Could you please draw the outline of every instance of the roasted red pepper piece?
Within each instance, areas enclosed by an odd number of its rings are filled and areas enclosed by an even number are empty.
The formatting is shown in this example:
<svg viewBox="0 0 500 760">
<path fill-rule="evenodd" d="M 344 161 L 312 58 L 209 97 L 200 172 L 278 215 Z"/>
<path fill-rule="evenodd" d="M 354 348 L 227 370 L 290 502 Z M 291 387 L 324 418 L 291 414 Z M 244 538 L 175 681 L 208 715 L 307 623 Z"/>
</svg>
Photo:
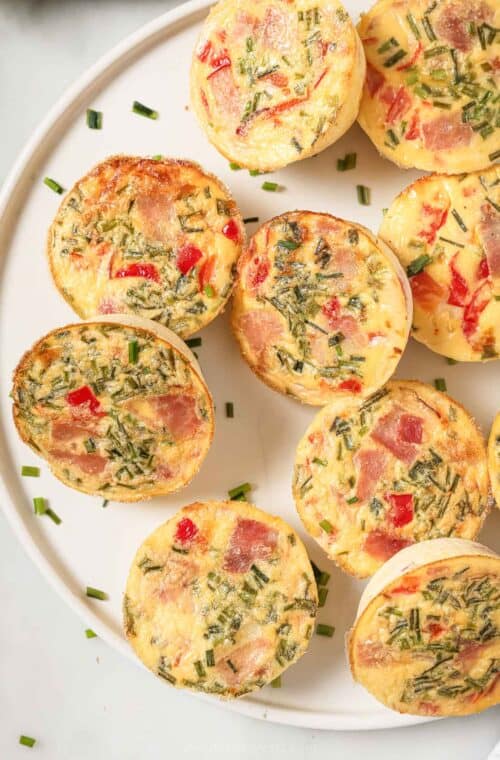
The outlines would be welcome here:
<svg viewBox="0 0 500 760">
<path fill-rule="evenodd" d="M 195 538 L 199 531 L 197 527 L 194 523 L 190 518 L 185 517 L 180 520 L 177 526 L 175 534 L 175 539 L 182 544 L 185 544 L 190 542 Z"/>
<path fill-rule="evenodd" d="M 115 271 L 114 278 L 137 277 L 151 280 L 156 282 L 160 282 L 160 276 L 155 266 L 149 263 L 133 263 L 125 267 Z"/>
<path fill-rule="evenodd" d="M 455 254 L 451 260 L 449 265 L 451 273 L 451 279 L 448 299 L 447 304 L 463 307 L 466 303 L 469 295 L 469 289 L 465 279 L 458 270 L 456 266 L 456 259 L 459 254 Z"/>
<path fill-rule="evenodd" d="M 360 393 L 362 389 L 362 385 L 360 381 L 354 378 L 353 378 L 342 381 L 338 387 L 341 390 L 345 390 L 355 394 Z"/>
<path fill-rule="evenodd" d="M 413 504 L 413 494 L 394 494 L 387 494 L 386 498 L 389 502 L 391 506 L 388 516 L 390 522 L 396 527 L 401 527 L 409 523 L 413 520 L 414 513 Z"/>
<path fill-rule="evenodd" d="M 222 228 L 222 232 L 227 238 L 236 243 L 239 242 L 240 236 L 240 231 L 238 226 L 234 219 L 230 219 Z"/>
<path fill-rule="evenodd" d="M 80 407 L 85 406 L 93 414 L 97 416 L 104 414 L 101 410 L 100 402 L 96 397 L 90 387 L 86 385 L 72 391 L 67 394 L 66 399 L 71 407 Z"/>
<path fill-rule="evenodd" d="M 179 248 L 176 261 L 177 267 L 182 274 L 185 275 L 192 269 L 203 256 L 202 252 L 199 248 L 189 242 Z"/>
</svg>

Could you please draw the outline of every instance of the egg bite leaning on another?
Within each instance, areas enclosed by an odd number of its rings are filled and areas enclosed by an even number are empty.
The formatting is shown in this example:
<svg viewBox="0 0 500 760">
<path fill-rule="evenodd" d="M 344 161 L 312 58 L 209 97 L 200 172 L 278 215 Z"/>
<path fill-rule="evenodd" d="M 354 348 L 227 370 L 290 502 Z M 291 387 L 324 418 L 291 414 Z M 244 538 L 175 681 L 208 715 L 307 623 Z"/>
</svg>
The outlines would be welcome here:
<svg viewBox="0 0 500 760">
<path fill-rule="evenodd" d="M 184 508 L 153 532 L 140 546 L 130 569 L 124 600 L 124 626 L 126 635 L 136 654 L 148 668 L 174 686 L 226 697 L 238 697 L 262 687 L 277 677 L 305 653 L 313 630 L 318 600 L 313 571 L 304 546 L 294 530 L 281 519 L 270 515 L 246 502 L 196 502 Z"/>
<path fill-rule="evenodd" d="M 384 565 L 368 583 L 360 600 L 356 621 L 347 639 L 348 656 L 353 677 L 378 700 L 388 707 L 401 713 L 426 716 L 462 716 L 476 713 L 500 703 L 500 557 L 491 549 L 468 540 L 443 538 L 425 542 L 404 549 Z"/>
<path fill-rule="evenodd" d="M 307 531 L 339 566 L 348 573 L 363 578 L 371 575 L 394 554 L 408 545 L 431 538 L 454 536 L 471 539 L 476 537 L 490 508 L 490 494 L 485 440 L 474 421 L 462 406 L 448 396 L 421 382 L 394 380 L 364 401 L 341 399 L 326 406 L 315 417 L 298 446 L 295 463 L 293 491 L 297 509 Z"/>
<path fill-rule="evenodd" d="M 389 248 L 360 225 L 325 214 L 303 211 L 284 213 L 268 221 L 255 233 L 240 260 L 232 310 L 232 326 L 244 358 L 256 375 L 274 389 L 313 405 L 322 405 L 339 396 L 367 395 L 381 386 L 393 373 L 406 345 L 411 319 L 411 295 L 405 276 Z"/>
<path fill-rule="evenodd" d="M 367 59 L 367 72 L 358 122 L 382 155 L 403 168 L 413 167 L 428 171 L 458 173 L 484 169 L 500 157 L 500 123 L 498 113 L 497 90 L 499 82 L 499 56 L 498 29 L 500 25 L 500 6 L 497 0 L 407 0 L 379 0 L 368 12 L 362 15 L 358 28 Z"/>
<path fill-rule="evenodd" d="M 487 170 L 460 176 L 434 175 L 423 177 L 409 186 L 395 199 L 384 217 L 379 234 L 394 251 L 409 276 L 414 301 L 413 336 L 434 351 L 459 361 L 481 361 L 498 358 L 500 351 L 500 166 L 494 166 Z"/>
<path fill-rule="evenodd" d="M 490 432 L 488 446 L 488 461 L 491 484 L 493 494 L 496 504 L 500 509 L 500 411 L 494 421 Z"/>
<path fill-rule="evenodd" d="M 157 321 L 185 338 L 207 325 L 223 310 L 232 290 L 236 263 L 245 240 L 244 224 L 235 202 L 228 191 L 218 179 L 193 162 L 166 158 L 146 158 L 118 155 L 101 162 L 77 182 L 62 201 L 48 234 L 47 250 L 52 277 L 60 292 L 81 318 L 90 318 L 96 314 L 129 313 Z"/>
<path fill-rule="evenodd" d="M 15 370 L 12 393 L 14 422 L 23 441 L 47 461 L 54 475 L 65 484 L 82 492 L 124 502 L 136 501 L 179 490 L 195 476 L 208 452 L 214 432 L 214 410 L 212 400 L 195 357 L 186 345 L 168 329 L 156 323 L 129 315 L 109 315 L 84 323 L 67 325 L 52 331 L 25 353 Z"/>
<path fill-rule="evenodd" d="M 356 120 L 365 73 L 365 63 L 363 49 L 355 28 L 343 6 L 336 0 L 321 0 L 311 3 L 306 0 L 255 0 L 250 4 L 240 0 L 221 0 L 211 10 L 205 22 L 193 56 L 191 72 L 191 102 L 195 113 L 208 138 L 225 157 L 243 167 L 263 171 L 271 171 L 318 153 L 339 139 Z"/>
</svg>

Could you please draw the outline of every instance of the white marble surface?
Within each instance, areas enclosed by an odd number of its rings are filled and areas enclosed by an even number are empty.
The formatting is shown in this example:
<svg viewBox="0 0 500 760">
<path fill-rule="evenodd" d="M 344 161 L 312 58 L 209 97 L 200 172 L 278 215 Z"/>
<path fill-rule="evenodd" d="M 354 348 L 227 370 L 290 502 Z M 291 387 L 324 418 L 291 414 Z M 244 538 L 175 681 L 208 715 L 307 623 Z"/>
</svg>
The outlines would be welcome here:
<svg viewBox="0 0 500 760">
<path fill-rule="evenodd" d="M 17 543 L 4 518 L 0 514 L 0 759 L 9 760 L 25 757 L 28 752 L 44 760 L 165 760 L 169 757 L 254 759 L 304 758 L 367 757 L 382 760 L 484 760 L 500 736 L 499 708 L 473 718 L 438 722 L 418 727 L 381 732 L 331 733 L 290 728 L 250 720 L 169 689 L 95 639 L 86 640 L 83 625 L 46 584 Z M 121 38 L 176 3 L 147 0 L 0 0 L 0 177 L 2 181 L 32 129 L 68 84 L 100 55 Z M 21 732 L 38 738 L 33 751 L 17 744 Z"/>
</svg>

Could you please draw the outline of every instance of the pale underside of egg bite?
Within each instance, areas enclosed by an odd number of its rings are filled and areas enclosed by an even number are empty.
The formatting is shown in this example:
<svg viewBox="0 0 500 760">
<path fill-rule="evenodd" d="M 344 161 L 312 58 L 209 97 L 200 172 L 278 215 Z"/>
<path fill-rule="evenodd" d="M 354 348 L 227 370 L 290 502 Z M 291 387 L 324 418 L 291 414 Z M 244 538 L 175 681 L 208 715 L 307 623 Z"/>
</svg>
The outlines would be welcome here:
<svg viewBox="0 0 500 760">
<path fill-rule="evenodd" d="M 500 412 L 494 420 L 490 433 L 488 447 L 488 461 L 491 485 L 496 504 L 500 509 Z"/>
<path fill-rule="evenodd" d="M 342 5 L 335 0 L 285 2 L 285 0 L 257 0 L 250 5 L 242 0 L 222 0 L 210 11 L 194 52 L 191 73 L 191 101 L 196 115 L 211 142 L 228 159 L 250 169 L 270 171 L 318 153 L 341 137 L 356 119 L 365 75 L 365 64 L 362 46 L 353 24 Z"/>
<path fill-rule="evenodd" d="M 479 712 L 498 703 L 500 699 L 500 608 L 498 604 L 500 581 L 500 558 L 492 551 L 476 543 L 454 539 L 435 539 L 402 551 L 377 573 L 367 587 L 361 601 L 357 619 L 348 639 L 349 661 L 354 678 L 386 706 L 403 713 L 437 717 L 466 715 Z"/>
<path fill-rule="evenodd" d="M 475 422 L 463 408 L 448 396 L 421 382 L 394 380 L 364 401 L 336 401 L 320 410 L 298 445 L 295 463 L 293 492 L 298 512 L 308 532 L 341 568 L 357 577 L 368 577 L 398 551 L 416 542 L 450 535 L 470 539 L 476 536 L 490 508 L 489 482 L 485 441 Z"/>
<path fill-rule="evenodd" d="M 367 395 L 382 385 L 394 371 L 405 347 L 410 323 L 411 295 L 405 296 L 404 277 L 386 246 L 359 225 L 323 214 L 296 210 L 268 221 L 256 232 L 240 261 L 238 279 L 233 298 L 232 325 L 244 358 L 258 377 L 278 391 L 288 394 L 305 403 L 322 405 L 339 396 Z"/>
<path fill-rule="evenodd" d="M 127 637 L 137 655 L 148 668 L 174 686 L 226 697 L 237 697 L 262 687 L 299 659 L 306 651 L 313 628 L 317 605 L 317 591 L 311 566 L 304 547 L 294 530 L 280 519 L 242 502 L 208 502 L 192 504 L 184 508 L 147 538 L 137 552 L 129 574 L 124 601 L 124 626 Z"/>
<path fill-rule="evenodd" d="M 216 177 L 207 173 L 197 164 L 187 161 L 122 156 L 112 157 L 100 163 L 76 183 L 63 200 L 49 231 L 47 249 L 52 276 L 60 292 L 81 318 L 88 318 L 97 314 L 120 313 L 134 314 L 157 321 L 185 338 L 211 322 L 223 309 L 231 293 L 237 260 L 245 240 L 244 224 L 237 207 L 229 192 Z"/>
<path fill-rule="evenodd" d="M 498 358 L 500 350 L 500 167 L 492 167 L 487 170 L 462 176 L 433 175 L 419 179 L 403 191 L 395 200 L 384 217 L 379 234 L 395 252 L 410 278 L 414 305 L 413 336 L 436 352 L 459 361 L 481 361 Z"/>
<path fill-rule="evenodd" d="M 366 78 L 358 121 L 383 156 L 404 168 L 414 167 L 429 171 L 461 173 L 485 168 L 500 156 L 500 126 L 497 97 L 499 78 L 500 7 L 495 0 L 441 0 L 431 3 L 426 0 L 379 0 L 362 18 L 357 28 L 363 43 L 367 62 Z"/>
<path fill-rule="evenodd" d="M 111 316 L 101 320 L 59 328 L 40 340 L 22 358 L 14 374 L 13 395 L 15 424 L 22 439 L 47 461 L 54 475 L 67 485 L 80 491 L 116 501 L 136 501 L 176 491 L 188 483 L 199 469 L 207 453 L 213 436 L 214 416 L 212 400 L 195 359 L 178 338 L 165 328 L 143 319 Z"/>
</svg>

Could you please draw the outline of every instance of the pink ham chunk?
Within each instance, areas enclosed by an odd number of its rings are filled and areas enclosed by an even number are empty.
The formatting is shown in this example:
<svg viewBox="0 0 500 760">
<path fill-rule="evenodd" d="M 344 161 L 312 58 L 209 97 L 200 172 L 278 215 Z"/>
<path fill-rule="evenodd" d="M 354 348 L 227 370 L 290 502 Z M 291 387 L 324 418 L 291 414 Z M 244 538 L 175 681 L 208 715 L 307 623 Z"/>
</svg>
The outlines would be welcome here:
<svg viewBox="0 0 500 760">
<path fill-rule="evenodd" d="M 267 347 L 271 345 L 282 336 L 283 330 L 279 317 L 272 312 L 260 310 L 253 310 L 242 315 L 239 321 L 239 327 L 249 346 L 252 351 L 259 358 L 261 359 Z"/>
<path fill-rule="evenodd" d="M 478 227 L 479 233 L 487 259 L 489 274 L 494 278 L 500 278 L 500 213 L 495 210 L 488 204 L 484 204 L 481 209 L 482 214 L 480 223 Z"/>
<path fill-rule="evenodd" d="M 384 562 L 391 558 L 395 554 L 413 543 L 413 541 L 404 539 L 381 530 L 374 530 L 367 535 L 364 544 L 364 548 L 365 552 L 375 559 Z"/>
<path fill-rule="evenodd" d="M 150 414 L 143 414 L 143 402 L 133 399 L 125 403 L 129 411 L 141 418 L 143 417 L 146 424 L 152 425 L 156 428 L 165 428 L 176 441 L 184 440 L 193 437 L 198 431 L 203 421 L 198 417 L 196 399 L 193 395 L 179 392 L 149 397 L 147 401 Z"/>
<path fill-rule="evenodd" d="M 359 500 L 365 500 L 370 498 L 373 494 L 378 481 L 386 469 L 388 457 L 386 453 L 379 449 L 362 449 L 355 454 L 354 461 L 358 474 L 356 494 Z"/>
<path fill-rule="evenodd" d="M 423 420 L 419 417 L 405 413 L 402 407 L 395 405 L 388 413 L 379 419 L 375 428 L 371 434 L 372 438 L 391 452 L 395 457 L 409 465 L 413 462 L 419 452 L 416 444 L 420 444 L 422 440 Z"/>
<path fill-rule="evenodd" d="M 277 532 L 263 523 L 254 520 L 239 518 L 230 540 L 229 547 L 225 554 L 223 567 L 226 571 L 237 573 L 243 573 L 248 571 L 255 560 L 270 559 L 276 547 L 278 536 Z"/>
<path fill-rule="evenodd" d="M 423 123 L 422 128 L 425 147 L 432 151 L 449 150 L 468 145 L 470 142 L 474 133 L 470 125 L 462 122 L 460 112 L 452 115 L 443 114 L 427 122 Z"/>
<path fill-rule="evenodd" d="M 76 467 L 86 474 L 93 475 L 101 474 L 105 468 L 107 463 L 107 459 L 96 453 L 88 453 L 78 454 L 62 449 L 50 449 L 49 453 L 52 458 L 59 461 L 67 463 Z"/>
</svg>

